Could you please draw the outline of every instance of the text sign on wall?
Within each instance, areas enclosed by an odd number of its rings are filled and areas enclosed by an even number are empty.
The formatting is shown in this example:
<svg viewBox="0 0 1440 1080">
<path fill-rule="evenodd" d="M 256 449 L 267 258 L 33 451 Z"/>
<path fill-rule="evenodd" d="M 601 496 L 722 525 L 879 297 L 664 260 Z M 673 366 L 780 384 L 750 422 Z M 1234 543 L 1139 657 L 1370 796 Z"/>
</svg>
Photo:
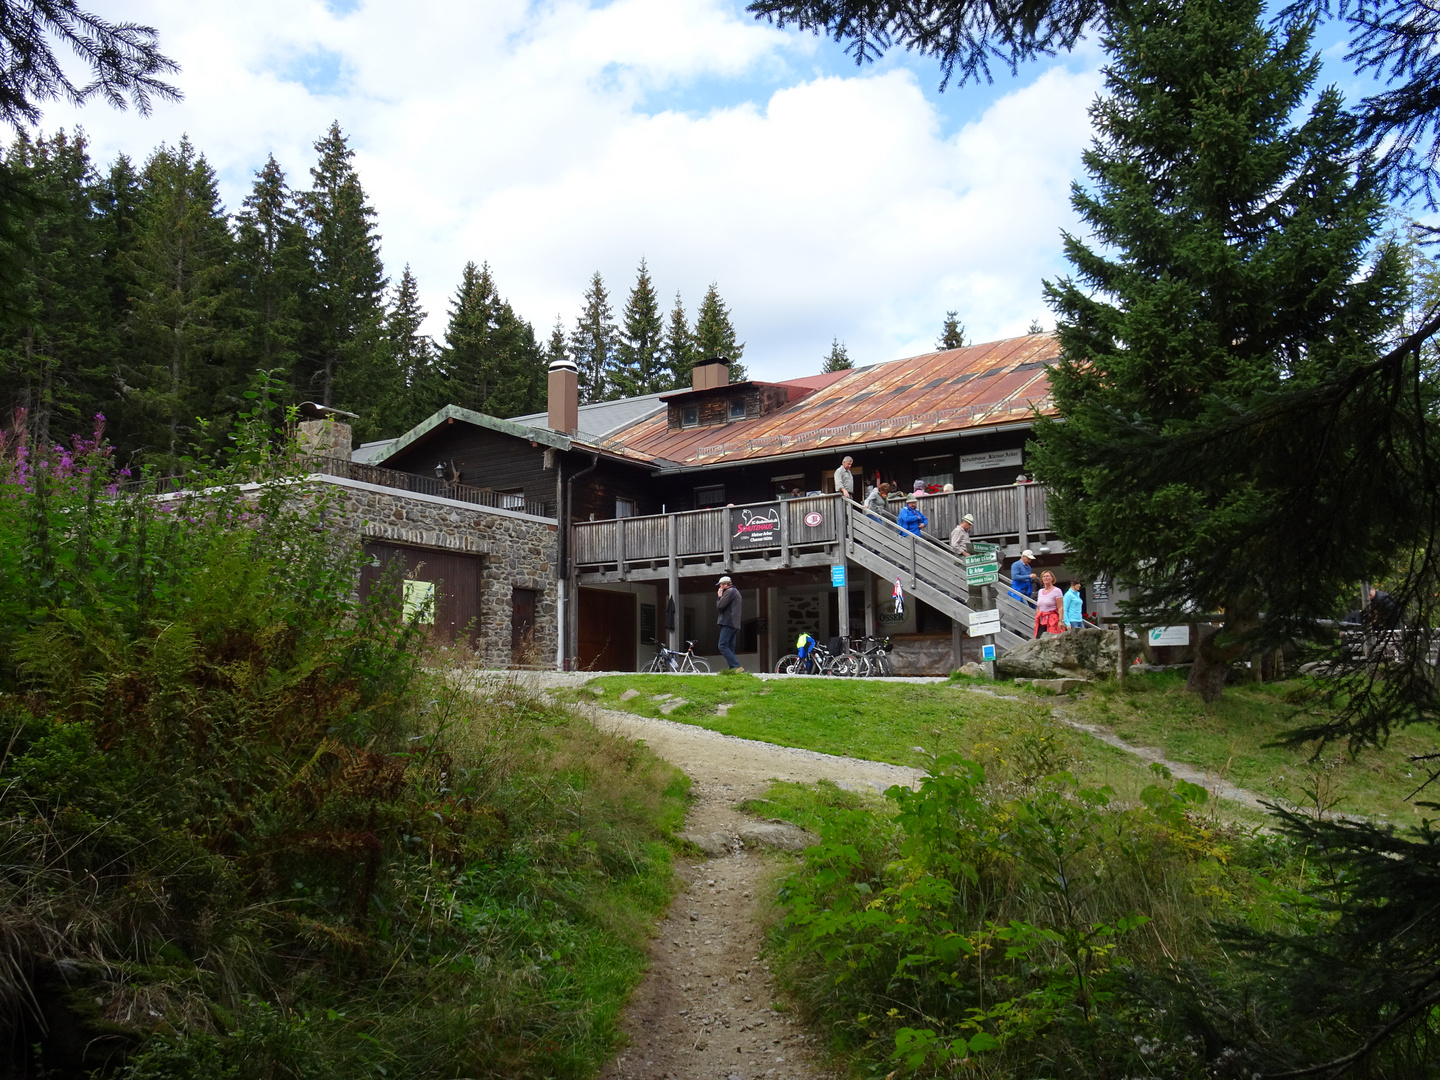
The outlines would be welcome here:
<svg viewBox="0 0 1440 1080">
<path fill-rule="evenodd" d="M 965 472 L 1022 465 L 1022 450 L 1018 449 L 1001 450 L 961 455 L 959 459 L 959 472 Z"/>
<path fill-rule="evenodd" d="M 778 546 L 780 525 L 779 507 L 759 511 L 748 508 L 732 510 L 731 515 L 732 539 L 732 547 L 763 547 Z"/>
<path fill-rule="evenodd" d="M 838 588 L 843 588 L 846 584 L 846 565 L 835 565 L 831 567 L 832 586 Z"/>
<path fill-rule="evenodd" d="M 1187 645 L 1190 643 L 1190 625 L 1180 625 L 1151 628 L 1148 632 L 1148 641 L 1151 646 Z"/>
<path fill-rule="evenodd" d="M 426 625 L 435 625 L 435 583 L 431 582 L 405 579 L 402 586 L 403 616 L 407 622 L 418 617 L 418 623 Z"/>
</svg>

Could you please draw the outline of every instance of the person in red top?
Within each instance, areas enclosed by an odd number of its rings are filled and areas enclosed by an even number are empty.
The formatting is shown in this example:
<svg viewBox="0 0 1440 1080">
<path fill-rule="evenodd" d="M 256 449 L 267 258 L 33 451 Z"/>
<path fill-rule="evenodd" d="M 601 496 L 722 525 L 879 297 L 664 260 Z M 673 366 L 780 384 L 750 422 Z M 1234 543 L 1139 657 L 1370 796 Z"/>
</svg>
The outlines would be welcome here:
<svg viewBox="0 0 1440 1080">
<path fill-rule="evenodd" d="M 1056 586 L 1054 574 L 1047 570 L 1041 576 L 1042 587 L 1036 599 L 1035 639 L 1047 632 L 1057 634 L 1062 633 L 1060 608 L 1063 601 L 1062 591 Z"/>
</svg>

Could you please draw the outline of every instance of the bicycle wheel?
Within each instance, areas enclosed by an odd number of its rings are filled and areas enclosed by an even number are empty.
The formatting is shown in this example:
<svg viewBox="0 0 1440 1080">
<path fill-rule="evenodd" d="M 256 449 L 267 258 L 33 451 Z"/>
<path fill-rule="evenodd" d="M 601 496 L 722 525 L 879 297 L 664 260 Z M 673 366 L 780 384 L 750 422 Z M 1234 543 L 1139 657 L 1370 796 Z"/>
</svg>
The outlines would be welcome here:
<svg viewBox="0 0 1440 1080">
<path fill-rule="evenodd" d="M 667 670 L 666 666 L 663 660 L 662 655 L 657 653 L 648 668 L 646 669 L 648 673 L 660 673 Z"/>
<path fill-rule="evenodd" d="M 689 659 L 689 671 L 692 673 L 711 673 L 711 667 L 706 659 L 699 657 L 691 656 Z"/>
<path fill-rule="evenodd" d="M 839 677 L 853 677 L 857 674 L 858 666 L 855 657 L 845 654 L 833 658 L 828 667 L 827 674 Z"/>
<path fill-rule="evenodd" d="M 780 659 L 775 669 L 776 673 L 783 674 L 795 674 L 799 669 L 801 662 L 797 654 L 789 654 Z"/>
</svg>

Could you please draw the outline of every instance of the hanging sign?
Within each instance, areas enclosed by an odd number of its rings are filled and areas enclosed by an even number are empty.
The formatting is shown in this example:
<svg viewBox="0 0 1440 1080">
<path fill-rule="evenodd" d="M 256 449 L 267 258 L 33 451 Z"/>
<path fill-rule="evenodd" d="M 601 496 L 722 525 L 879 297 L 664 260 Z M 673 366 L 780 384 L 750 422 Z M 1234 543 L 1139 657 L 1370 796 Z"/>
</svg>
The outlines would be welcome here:
<svg viewBox="0 0 1440 1080">
<path fill-rule="evenodd" d="M 1102 576 L 1092 583 L 1092 588 L 1091 599 L 1095 602 L 1101 602 L 1109 600 L 1109 584 L 1106 578 Z"/>
<path fill-rule="evenodd" d="M 838 588 L 843 588 L 846 584 L 846 565 L 835 565 L 831 567 L 831 574 L 832 586 Z"/>
<path fill-rule="evenodd" d="M 766 509 L 739 508 L 731 511 L 732 548 L 743 547 L 770 547 L 779 545 L 780 525 L 779 506 Z"/>
<path fill-rule="evenodd" d="M 1022 465 L 1022 450 L 1018 449 L 1001 450 L 961 455 L 959 459 L 959 471 L 964 472 Z"/>
</svg>

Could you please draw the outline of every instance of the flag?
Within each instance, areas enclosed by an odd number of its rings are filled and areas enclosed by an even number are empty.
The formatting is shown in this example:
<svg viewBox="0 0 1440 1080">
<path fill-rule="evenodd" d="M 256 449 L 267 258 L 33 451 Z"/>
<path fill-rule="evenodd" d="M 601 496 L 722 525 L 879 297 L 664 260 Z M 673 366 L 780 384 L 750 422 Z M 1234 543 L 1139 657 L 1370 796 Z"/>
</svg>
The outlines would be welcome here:
<svg viewBox="0 0 1440 1080">
<path fill-rule="evenodd" d="M 894 614 L 899 615 L 904 615 L 904 594 L 901 579 L 896 577 L 892 594 L 894 601 Z"/>
</svg>

